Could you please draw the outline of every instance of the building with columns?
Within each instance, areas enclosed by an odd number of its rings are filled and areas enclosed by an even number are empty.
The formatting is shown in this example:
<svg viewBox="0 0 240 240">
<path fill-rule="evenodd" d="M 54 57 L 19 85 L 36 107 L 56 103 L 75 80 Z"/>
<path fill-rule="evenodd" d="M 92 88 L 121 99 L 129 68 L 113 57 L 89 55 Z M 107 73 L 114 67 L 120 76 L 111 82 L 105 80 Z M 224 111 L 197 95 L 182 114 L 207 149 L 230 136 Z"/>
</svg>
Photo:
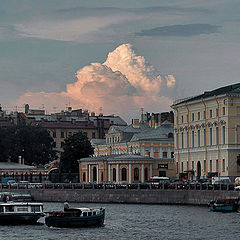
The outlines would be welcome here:
<svg viewBox="0 0 240 240">
<path fill-rule="evenodd" d="M 172 106 L 174 110 L 174 147 L 177 175 L 189 178 L 203 178 L 217 176 L 240 176 L 240 90 L 240 84 L 236 84 L 223 87 L 192 97 L 175 101 Z"/>
<path fill-rule="evenodd" d="M 153 176 L 167 176 L 171 178 L 176 176 L 173 149 L 173 124 L 166 120 L 161 125 L 157 126 L 151 123 L 151 125 L 134 120 L 132 124 L 128 126 L 111 126 L 106 136 L 105 142 L 97 140 L 92 141 L 93 145 L 95 149 L 95 153 L 93 157 L 79 159 L 80 182 L 86 183 L 89 182 L 95 182 L 100 183 L 108 181 L 115 183 L 122 182 L 135 183 L 144 182 Z"/>
</svg>

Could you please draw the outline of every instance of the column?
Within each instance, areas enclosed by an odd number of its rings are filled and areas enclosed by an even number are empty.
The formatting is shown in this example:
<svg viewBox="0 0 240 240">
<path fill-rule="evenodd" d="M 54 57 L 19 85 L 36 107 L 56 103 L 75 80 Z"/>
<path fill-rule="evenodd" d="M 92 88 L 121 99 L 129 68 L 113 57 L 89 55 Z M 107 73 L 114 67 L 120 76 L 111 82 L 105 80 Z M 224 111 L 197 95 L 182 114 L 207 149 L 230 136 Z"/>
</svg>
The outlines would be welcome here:
<svg viewBox="0 0 240 240">
<path fill-rule="evenodd" d="M 116 181 L 118 184 L 119 180 L 119 164 L 117 164 L 116 167 Z"/>
<path fill-rule="evenodd" d="M 88 182 L 91 182 L 91 165 L 89 163 L 88 168 Z"/>
<path fill-rule="evenodd" d="M 149 178 L 153 177 L 152 176 L 152 164 L 150 164 L 150 174 Z"/>
<path fill-rule="evenodd" d="M 97 184 L 99 184 L 99 165 L 97 164 L 96 168 L 97 180 Z"/>
<path fill-rule="evenodd" d="M 144 180 L 144 164 L 142 164 L 141 167 L 141 181 L 143 184 Z"/>
<path fill-rule="evenodd" d="M 108 164 L 108 181 L 111 182 L 111 166 L 112 165 Z"/>
<path fill-rule="evenodd" d="M 132 174 L 131 176 L 132 169 L 131 162 L 129 165 L 129 184 L 133 183 L 132 182 Z"/>
</svg>

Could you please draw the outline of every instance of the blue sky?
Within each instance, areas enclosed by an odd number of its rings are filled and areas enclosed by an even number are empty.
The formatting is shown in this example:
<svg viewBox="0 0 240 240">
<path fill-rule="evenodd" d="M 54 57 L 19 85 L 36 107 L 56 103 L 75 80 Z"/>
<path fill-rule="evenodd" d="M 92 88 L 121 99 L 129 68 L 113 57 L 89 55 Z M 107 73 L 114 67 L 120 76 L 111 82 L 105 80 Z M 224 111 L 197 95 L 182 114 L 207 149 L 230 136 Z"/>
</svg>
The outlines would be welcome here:
<svg viewBox="0 0 240 240">
<path fill-rule="evenodd" d="M 0 102 L 8 111 L 15 105 L 21 106 L 29 100 L 33 108 L 39 108 L 43 104 L 50 113 L 54 106 L 50 104 L 52 96 L 56 99 L 55 106 L 59 101 L 59 109 L 68 104 L 81 108 L 91 108 L 94 104 L 95 108 L 89 111 L 103 107 L 106 113 L 127 114 L 133 113 L 138 115 L 141 105 L 147 111 L 153 111 L 158 112 L 168 110 L 172 100 L 200 93 L 206 90 L 234 83 L 239 82 L 240 16 L 240 1 L 234 0 L 191 1 L 181 0 L 165 1 L 161 0 L 139 1 L 111 1 L 43 0 L 39 1 L 27 0 L 0 0 Z M 132 74 L 127 75 L 126 71 L 137 71 L 134 67 L 134 61 L 122 63 L 121 67 L 116 66 L 116 56 L 109 61 L 108 54 L 112 52 L 116 55 L 116 48 L 122 45 L 126 48 L 120 48 L 121 62 L 128 55 L 142 56 L 153 69 L 151 75 L 142 61 L 138 63 L 138 71 L 149 79 L 137 83 Z M 119 81 L 124 81 L 124 88 L 128 87 L 117 101 L 125 105 L 127 101 L 134 102 L 129 108 L 125 107 L 121 110 L 108 107 L 106 99 L 112 102 L 114 90 L 117 94 Z M 151 91 L 143 86 L 148 80 L 154 85 L 161 74 L 162 83 L 158 91 Z M 113 86 L 109 79 L 112 75 L 115 80 L 113 88 L 105 94 L 98 82 L 100 74 L 105 87 Z M 175 82 L 170 91 L 164 86 L 163 79 L 169 75 L 174 76 Z M 101 69 L 105 61 L 109 63 L 99 73 L 99 68 L 83 68 L 93 63 L 101 63 Z M 86 71 L 91 72 L 91 78 L 85 85 L 81 85 L 87 75 Z M 68 100 L 58 99 L 58 93 L 66 95 Z M 116 77 L 115 71 L 121 71 L 121 80 Z M 94 102 L 93 95 L 98 92 L 98 101 Z M 145 89 L 150 98 L 143 98 Z M 81 75 L 76 79 L 75 75 L 78 70 Z M 89 102 L 83 99 L 91 95 Z M 70 83 L 71 93 L 66 88 Z M 87 90 L 88 95 L 82 93 L 83 89 Z M 132 65 L 131 69 L 127 68 L 127 64 Z M 140 70 L 143 63 L 145 70 Z M 73 91 L 73 86 L 79 88 Z"/>
</svg>

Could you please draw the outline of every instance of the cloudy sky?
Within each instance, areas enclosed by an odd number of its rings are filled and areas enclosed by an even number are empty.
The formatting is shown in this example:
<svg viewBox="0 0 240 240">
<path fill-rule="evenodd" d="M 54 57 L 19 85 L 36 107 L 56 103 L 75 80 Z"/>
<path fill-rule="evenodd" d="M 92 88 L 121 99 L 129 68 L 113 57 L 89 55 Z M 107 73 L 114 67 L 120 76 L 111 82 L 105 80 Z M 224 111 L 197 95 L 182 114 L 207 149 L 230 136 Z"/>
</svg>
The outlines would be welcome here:
<svg viewBox="0 0 240 240">
<path fill-rule="evenodd" d="M 173 100 L 193 95 L 222 86 L 239 82 L 240 64 L 240 0 L 173 0 L 169 1 L 163 0 L 123 0 L 119 1 L 107 0 L 95 0 L 88 1 L 82 0 L 0 0 L 0 102 L 5 110 L 14 110 L 17 105 L 19 111 L 24 103 L 29 103 L 31 108 L 44 108 L 49 112 L 56 112 L 69 106 L 86 109 L 99 113 L 100 109 L 106 114 L 119 114 L 125 118 L 138 117 L 142 107 L 149 112 L 159 112 L 169 110 Z"/>
</svg>

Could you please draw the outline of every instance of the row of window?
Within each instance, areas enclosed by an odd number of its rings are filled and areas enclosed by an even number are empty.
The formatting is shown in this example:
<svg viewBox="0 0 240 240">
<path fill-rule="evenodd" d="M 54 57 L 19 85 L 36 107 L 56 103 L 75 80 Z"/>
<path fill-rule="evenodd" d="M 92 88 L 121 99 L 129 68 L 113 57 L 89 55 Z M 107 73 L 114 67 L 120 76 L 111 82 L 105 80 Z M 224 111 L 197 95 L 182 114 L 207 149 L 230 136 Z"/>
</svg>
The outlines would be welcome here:
<svg viewBox="0 0 240 240">
<path fill-rule="evenodd" d="M 206 136 L 206 129 L 203 129 L 202 133 L 201 135 L 201 130 L 198 130 L 196 133 L 195 131 L 191 131 L 191 147 L 197 147 L 206 146 L 206 140 L 208 137 L 208 146 L 212 146 L 213 144 L 213 128 L 209 128 L 209 134 L 210 135 Z M 187 131 L 184 135 L 184 133 L 183 131 L 181 134 L 181 148 L 189 147 L 189 134 Z M 222 125 L 221 144 L 226 144 L 226 127 Z M 216 127 L 215 132 L 215 145 L 218 145 L 219 143 L 219 127 Z M 184 138 L 187 140 L 185 142 Z M 196 140 L 196 136 L 197 138 L 197 143 Z M 185 135 L 186 135 L 185 138 L 184 136 Z M 185 145 L 186 142 L 186 147 Z M 197 133 L 197 137 L 196 135 Z M 202 138 L 202 142 L 201 140 Z"/>
<path fill-rule="evenodd" d="M 52 131 L 52 137 L 54 138 L 58 137 L 56 135 L 56 131 Z M 61 131 L 61 135 L 60 136 L 61 138 L 65 138 L 65 134 L 66 135 L 64 131 Z M 75 132 L 68 132 L 67 138 L 68 137 L 72 136 Z M 92 138 L 96 138 L 96 133 L 94 132 L 92 132 Z M 88 135 L 87 131 L 86 133 L 85 131 L 86 135 Z"/>
<path fill-rule="evenodd" d="M 215 160 L 209 160 L 209 172 L 217 172 L 221 171 L 219 168 L 220 167 L 219 164 L 219 160 L 217 159 Z M 225 172 L 226 168 L 225 159 L 222 159 L 222 166 L 221 166 L 222 168 L 222 172 Z M 181 162 L 181 170 L 179 171 L 183 172 L 189 169 L 184 169 L 184 164 L 185 163 Z M 205 172 L 207 168 L 207 163 L 205 159 L 204 161 L 203 164 L 204 162 L 203 168 L 204 172 Z M 192 169 L 190 170 L 195 170 L 195 163 L 196 162 L 192 161 L 192 165 L 191 167 Z M 178 171 L 178 163 L 177 161 L 176 170 L 178 174 L 179 169 Z M 215 163 L 215 169 L 213 169 L 214 165 Z"/>
<path fill-rule="evenodd" d="M 206 111 L 203 111 L 201 117 L 201 112 L 193 113 L 191 115 L 191 121 L 195 121 L 204 119 L 208 118 L 208 116 L 206 116 Z M 215 114 L 214 116 L 213 109 L 210 109 L 209 111 L 209 118 L 218 117 L 219 115 L 219 110 L 217 107 L 215 110 Z M 222 116 L 225 116 L 226 114 L 226 108 L 224 107 L 222 107 Z M 181 123 L 184 123 L 184 115 L 182 115 L 181 118 Z M 188 115 L 186 115 L 186 122 L 188 122 Z"/>
</svg>

